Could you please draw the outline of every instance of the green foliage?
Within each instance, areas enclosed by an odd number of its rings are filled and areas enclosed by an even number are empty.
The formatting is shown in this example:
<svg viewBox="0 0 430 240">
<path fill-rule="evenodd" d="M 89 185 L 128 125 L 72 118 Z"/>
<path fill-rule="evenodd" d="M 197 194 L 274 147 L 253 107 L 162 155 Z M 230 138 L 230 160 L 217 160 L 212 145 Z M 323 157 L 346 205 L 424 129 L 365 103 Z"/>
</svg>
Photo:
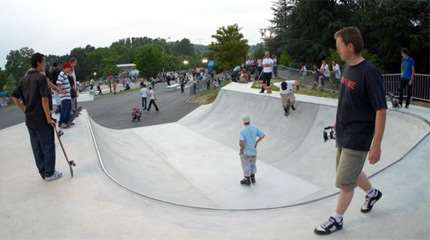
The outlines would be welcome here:
<svg viewBox="0 0 430 240">
<path fill-rule="evenodd" d="M 162 71 L 163 65 L 163 56 L 161 47 L 155 44 L 148 44 L 138 50 L 135 61 L 137 69 L 139 70 L 141 75 L 145 78 L 147 79 L 151 77 L 155 77 L 156 75 Z"/>
<path fill-rule="evenodd" d="M 296 62 L 312 64 L 317 63 L 324 59 L 331 59 L 336 57 L 332 49 L 336 49 L 335 42 L 333 36 L 336 31 L 346 26 L 357 26 L 362 33 L 367 51 L 362 54 L 371 53 L 371 57 L 380 68 L 386 72 L 399 72 L 400 57 L 399 48 L 408 47 L 411 51 L 411 56 L 416 60 L 417 72 L 430 72 L 430 66 L 430 28 L 428 18 L 428 12 L 430 12 L 430 2 L 417 0 L 398 1 L 394 0 L 321 0 L 317 1 L 301 0 L 277 0 L 273 6 L 273 18 L 270 25 L 275 37 L 267 43 L 271 52 L 282 52 L 286 50 Z"/>
<path fill-rule="evenodd" d="M 377 67 L 378 69 L 382 70 L 384 65 L 381 59 L 378 55 L 372 53 L 368 50 L 367 49 L 363 49 L 361 53 L 361 54 L 365 59 L 369 61 Z"/>
<path fill-rule="evenodd" d="M 255 47 L 254 52 L 252 54 L 253 58 L 256 59 L 260 59 L 264 58 L 264 56 L 265 52 L 263 43 L 258 43 Z"/>
<path fill-rule="evenodd" d="M 8 75 L 12 75 L 12 78 L 17 79 L 18 79 L 22 78 L 27 71 L 27 70 L 31 68 L 31 57 L 34 53 L 33 49 L 26 47 L 24 47 L 18 50 L 11 50 L 7 56 L 6 59 L 7 61 L 5 67 L 8 74 Z"/>
<path fill-rule="evenodd" d="M 282 53 L 281 54 L 279 60 L 279 64 L 286 66 L 290 66 L 293 62 L 291 58 L 287 52 L 285 51 Z"/>
<path fill-rule="evenodd" d="M 118 74 L 119 70 L 116 66 L 117 64 L 132 63 L 137 57 L 142 48 L 148 45 L 158 46 L 162 53 L 162 58 L 159 63 L 163 66 L 161 70 L 170 71 L 184 68 L 182 61 L 187 58 L 190 63 L 187 67 L 192 68 L 201 64 L 202 55 L 207 53 L 207 47 L 199 44 L 196 51 L 194 46 L 187 37 L 179 41 L 169 42 L 162 38 L 153 39 L 146 37 L 140 38 L 127 38 L 114 42 L 108 47 L 96 48 L 90 45 L 73 48 L 70 53 L 62 56 L 50 55 L 47 56 L 47 61 L 49 65 L 57 62 L 60 66 L 74 56 L 78 60 L 78 64 L 75 70 L 79 81 L 86 81 L 94 77 L 92 73 L 96 72 L 98 77 L 105 77 Z M 23 49 L 11 51 L 8 56 L 7 73 L 13 74 L 14 78 L 19 79 L 27 71 L 30 66 L 30 58 L 34 51 L 28 48 L 21 48 Z M 0 87 L 5 84 L 0 81 Z"/>
<path fill-rule="evenodd" d="M 6 84 L 7 82 L 7 75 L 6 71 L 5 71 L 0 68 L 0 89 L 1 91 Z"/>
<path fill-rule="evenodd" d="M 176 41 L 172 46 L 172 52 L 174 52 L 179 55 L 184 55 L 191 56 L 195 54 L 193 45 L 191 43 L 189 39 L 188 39 L 185 38 L 180 41 Z"/>
<path fill-rule="evenodd" d="M 6 82 L 4 86 L 3 85 L 3 90 L 9 93 L 12 93 L 16 87 L 17 82 L 13 75 L 11 74 L 9 74 L 6 80 Z"/>
<path fill-rule="evenodd" d="M 221 27 L 217 30 L 215 35 L 212 35 L 216 42 L 212 42 L 209 46 L 209 56 L 216 61 L 216 70 L 219 71 L 230 70 L 236 65 L 244 62 L 249 47 L 248 42 L 240 32 L 240 30 L 237 24 L 226 26 Z"/>
<path fill-rule="evenodd" d="M 332 49 L 329 49 L 329 54 L 327 58 L 325 59 L 330 66 L 333 60 L 340 65 L 343 65 L 344 63 L 344 62 L 340 57 L 336 50 Z"/>
</svg>

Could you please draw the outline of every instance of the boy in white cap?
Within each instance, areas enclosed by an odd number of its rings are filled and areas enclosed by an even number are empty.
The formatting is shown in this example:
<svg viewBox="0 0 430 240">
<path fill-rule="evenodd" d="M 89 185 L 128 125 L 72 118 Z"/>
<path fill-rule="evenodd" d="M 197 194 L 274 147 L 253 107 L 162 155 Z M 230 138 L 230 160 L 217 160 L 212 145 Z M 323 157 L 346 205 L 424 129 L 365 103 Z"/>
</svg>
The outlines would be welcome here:
<svg viewBox="0 0 430 240">
<path fill-rule="evenodd" d="M 256 180 L 255 181 L 256 167 L 256 148 L 258 144 L 265 136 L 265 135 L 261 130 L 254 126 L 250 124 L 251 120 L 249 116 L 245 116 L 241 119 L 244 125 L 240 132 L 240 139 L 239 143 L 240 149 L 240 155 L 242 167 L 244 178 L 240 182 L 240 184 L 248 186 L 252 183 L 255 184 Z"/>
</svg>

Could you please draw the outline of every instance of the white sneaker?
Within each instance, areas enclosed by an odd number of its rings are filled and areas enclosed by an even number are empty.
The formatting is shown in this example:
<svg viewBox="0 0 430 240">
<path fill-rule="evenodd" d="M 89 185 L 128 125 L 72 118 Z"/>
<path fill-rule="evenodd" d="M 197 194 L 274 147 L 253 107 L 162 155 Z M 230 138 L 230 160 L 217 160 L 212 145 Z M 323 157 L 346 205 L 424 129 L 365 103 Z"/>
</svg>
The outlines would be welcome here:
<svg viewBox="0 0 430 240">
<path fill-rule="evenodd" d="M 55 170 L 54 174 L 53 175 L 49 177 L 45 177 L 45 179 L 43 180 L 50 182 L 48 181 L 53 181 L 58 179 L 62 177 L 63 175 L 62 173 Z"/>
</svg>

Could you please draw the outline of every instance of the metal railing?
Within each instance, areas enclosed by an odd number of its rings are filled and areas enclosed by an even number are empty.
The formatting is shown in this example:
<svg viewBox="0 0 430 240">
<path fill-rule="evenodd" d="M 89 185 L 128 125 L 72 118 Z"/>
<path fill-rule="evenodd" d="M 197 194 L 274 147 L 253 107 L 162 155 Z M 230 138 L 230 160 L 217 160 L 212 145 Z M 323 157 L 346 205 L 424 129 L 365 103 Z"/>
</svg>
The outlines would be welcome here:
<svg viewBox="0 0 430 240">
<path fill-rule="evenodd" d="M 430 74 L 415 74 L 414 79 L 414 81 L 412 89 L 412 97 L 419 100 L 426 101 L 430 101 Z M 399 73 L 397 74 L 382 74 L 384 81 L 384 85 L 386 93 L 390 92 L 397 96 L 399 95 L 399 91 L 401 78 L 401 74 Z"/>
<path fill-rule="evenodd" d="M 298 69 L 282 66 L 278 66 L 278 76 L 284 79 L 299 80 L 303 85 L 315 88 L 337 91 L 340 84 L 335 80 L 334 76 L 332 76 L 328 79 L 321 81 L 319 78 L 319 74 L 315 71 L 310 70 L 302 71 Z M 280 80 L 274 79 L 275 82 Z"/>
<path fill-rule="evenodd" d="M 301 71 L 298 69 L 282 66 L 278 66 L 278 75 L 283 79 L 293 79 L 300 80 L 302 84 L 309 86 L 319 86 L 318 77 L 317 72 L 309 70 L 305 71 Z M 430 74 L 415 74 L 414 82 L 412 90 L 412 98 L 423 101 L 430 101 Z M 384 82 L 384 86 L 386 93 L 390 92 L 397 96 L 399 95 L 399 91 L 401 78 L 400 73 L 395 74 L 382 74 Z M 331 71 L 331 76 L 329 80 L 325 82 L 321 88 L 338 91 L 338 83 L 336 83 L 335 79 Z"/>
</svg>

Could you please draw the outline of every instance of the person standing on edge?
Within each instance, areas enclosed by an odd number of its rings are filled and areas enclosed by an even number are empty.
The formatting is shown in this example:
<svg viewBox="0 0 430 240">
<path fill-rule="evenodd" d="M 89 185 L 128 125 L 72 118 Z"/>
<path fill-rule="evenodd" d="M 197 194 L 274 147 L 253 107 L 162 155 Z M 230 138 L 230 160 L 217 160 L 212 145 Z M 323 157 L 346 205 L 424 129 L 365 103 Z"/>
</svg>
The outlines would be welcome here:
<svg viewBox="0 0 430 240">
<path fill-rule="evenodd" d="M 401 77 L 399 93 L 399 100 L 400 106 L 402 106 L 404 94 L 404 90 L 406 87 L 406 91 L 407 95 L 405 108 L 408 108 L 409 106 L 412 93 L 412 88 L 414 80 L 415 70 L 415 63 L 414 59 L 409 56 L 409 50 L 406 48 L 402 48 L 401 51 L 402 58 L 401 67 Z"/>
<path fill-rule="evenodd" d="M 353 197 L 354 189 L 357 185 L 367 193 L 364 203 L 361 207 L 361 212 L 366 213 L 370 212 L 377 201 L 382 197 L 382 193 L 371 185 L 368 178 L 362 170 L 367 156 L 370 164 L 375 164 L 379 161 L 381 154 L 381 144 L 385 126 L 386 112 L 387 108 L 382 77 L 374 65 L 363 58 L 360 53 L 364 45 L 361 33 L 357 27 L 346 27 L 335 33 L 337 52 L 346 63 L 342 77 L 339 95 L 335 127 L 336 131 L 337 152 L 336 163 L 336 187 L 340 189 L 335 213 L 324 223 L 314 229 L 314 233 L 321 235 L 330 234 L 343 228 L 343 217 Z"/>
<path fill-rule="evenodd" d="M 58 88 L 62 90 L 62 93 L 58 95 L 60 95 L 61 108 L 60 109 L 60 116 L 59 127 L 65 129 L 65 128 L 69 128 L 74 123 L 69 123 L 71 111 L 71 87 L 70 82 L 68 76 L 71 73 L 72 69 L 71 63 L 67 62 L 63 64 L 63 69 L 58 76 L 56 83 L 57 83 Z"/>
<path fill-rule="evenodd" d="M 256 182 L 255 176 L 256 172 L 256 157 L 257 153 L 256 150 L 258 143 L 266 136 L 261 130 L 254 126 L 250 124 L 251 120 L 249 116 L 244 116 L 242 119 L 244 126 L 240 132 L 240 139 L 239 143 L 240 149 L 240 154 L 239 152 L 244 178 L 240 182 L 240 184 L 249 186 L 251 183 L 255 184 Z"/>
<path fill-rule="evenodd" d="M 338 64 L 334 61 L 332 61 L 332 68 L 334 73 L 336 89 L 339 89 L 339 86 L 341 78 L 341 72 L 339 64 Z"/>
<path fill-rule="evenodd" d="M 276 55 L 273 55 L 273 74 L 276 79 L 278 75 L 277 74 L 278 65 L 277 64 L 277 59 Z"/>
<path fill-rule="evenodd" d="M 40 53 L 34 53 L 31 58 L 31 62 L 32 68 L 19 83 L 17 87 L 12 94 L 12 99 L 18 108 L 25 113 L 25 122 L 29 133 L 31 145 L 37 168 L 41 177 L 46 181 L 52 181 L 62 177 L 62 173 L 55 170 L 55 163 L 56 159 L 55 150 L 55 139 L 54 135 L 55 121 L 51 116 L 49 109 L 49 101 L 48 97 L 50 93 L 46 76 L 41 73 L 45 71 L 46 64 L 44 55 Z"/>
<path fill-rule="evenodd" d="M 263 64 L 262 61 L 264 60 L 260 59 L 257 59 L 256 63 L 257 67 L 257 70 L 255 76 L 255 80 L 260 80 L 263 68 Z"/>
<path fill-rule="evenodd" d="M 185 79 L 186 75 L 185 77 L 185 73 L 183 77 L 182 75 L 180 78 L 180 85 L 181 93 L 184 93 L 185 83 L 186 80 Z"/>
<path fill-rule="evenodd" d="M 70 73 L 68 75 L 72 78 L 71 89 L 71 110 L 73 114 L 75 113 L 78 107 L 77 104 L 77 98 L 79 93 L 78 86 L 78 82 L 76 76 L 75 70 L 77 63 L 78 63 L 76 58 L 71 58 L 69 62 L 70 62 L 72 69 Z"/>
<path fill-rule="evenodd" d="M 117 84 L 118 84 L 118 80 L 114 79 L 113 82 L 112 87 L 113 85 L 113 90 L 114 96 L 116 94 Z"/>
<path fill-rule="evenodd" d="M 57 111 L 58 105 L 58 98 L 56 98 L 57 94 L 57 93 L 61 92 L 59 88 L 57 87 L 56 82 L 56 76 L 57 78 L 60 71 L 60 70 L 57 63 L 54 63 L 52 67 L 48 70 L 48 68 L 45 69 L 45 73 L 41 72 L 47 77 L 48 83 L 48 87 L 51 92 L 51 94 L 49 96 L 49 108 L 51 112 L 54 110 L 53 105 L 54 105 L 54 101 L 52 100 L 56 100 L 55 101 L 56 108 L 55 111 Z"/>
<path fill-rule="evenodd" d="M 264 93 L 265 89 L 265 86 L 269 87 L 270 85 L 270 81 L 272 77 L 273 67 L 274 63 L 273 59 L 270 58 L 270 54 L 269 52 L 265 52 L 265 57 L 262 62 L 263 70 L 262 68 L 263 73 L 262 74 L 263 82 L 262 87 L 260 93 Z"/>
<path fill-rule="evenodd" d="M 156 98 L 154 90 L 153 91 L 152 87 L 149 87 L 149 92 L 148 96 L 150 100 L 149 105 L 147 111 L 150 111 L 152 105 L 154 105 L 155 108 L 158 113 L 159 109 L 155 102 Z"/>
<path fill-rule="evenodd" d="M 325 60 L 323 60 L 319 71 L 320 72 L 319 83 L 319 88 L 322 89 L 324 87 L 325 81 L 329 80 L 330 74 L 329 67 Z"/>
<path fill-rule="evenodd" d="M 148 94 L 147 96 L 148 90 L 145 84 L 143 83 L 141 86 L 140 94 L 142 102 L 142 110 L 146 110 L 147 106 L 147 100 Z"/>
</svg>

